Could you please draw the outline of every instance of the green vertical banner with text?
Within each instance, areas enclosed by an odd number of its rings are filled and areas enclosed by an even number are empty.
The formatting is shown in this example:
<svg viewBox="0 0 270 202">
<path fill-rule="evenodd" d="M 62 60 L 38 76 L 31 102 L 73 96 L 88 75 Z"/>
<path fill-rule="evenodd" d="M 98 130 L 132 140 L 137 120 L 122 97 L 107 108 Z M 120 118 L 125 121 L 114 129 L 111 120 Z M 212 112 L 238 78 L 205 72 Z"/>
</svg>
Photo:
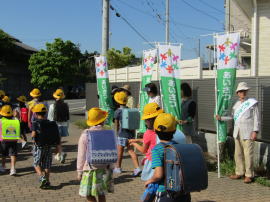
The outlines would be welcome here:
<svg viewBox="0 0 270 202">
<path fill-rule="evenodd" d="M 180 69 L 180 58 L 181 46 L 179 45 L 159 45 L 158 47 L 159 61 L 160 81 L 163 106 L 164 111 L 173 115 L 177 118 L 175 119 L 181 120 L 181 92 Z M 178 128 L 180 129 L 180 127 L 178 124 Z"/>
<path fill-rule="evenodd" d="M 238 57 L 240 41 L 240 33 L 231 33 L 233 34 L 218 35 L 216 39 L 217 51 L 217 84 L 216 82 L 217 88 L 217 107 L 216 111 L 218 115 L 223 116 L 228 115 L 230 109 L 232 97 L 234 93 L 235 89 L 236 71 L 238 63 Z M 218 138 L 219 142 L 225 142 L 227 138 L 227 123 L 223 121 L 216 121 L 217 127 Z"/>
<path fill-rule="evenodd" d="M 108 72 L 107 61 L 105 56 L 96 56 L 95 59 L 96 74 L 97 82 L 97 88 L 99 99 L 99 107 L 109 113 L 108 118 L 106 122 L 107 125 L 112 125 L 113 121 L 113 117 L 114 113 L 112 107 L 113 104 L 111 95 L 109 81 Z"/>
<path fill-rule="evenodd" d="M 141 82 L 140 99 L 140 109 L 141 117 L 142 117 L 144 106 L 149 102 L 149 98 L 147 94 L 148 93 L 142 90 L 145 88 L 145 85 L 151 82 L 154 65 L 155 61 L 156 61 L 157 49 L 153 49 L 151 50 L 147 50 L 143 52 L 142 65 L 142 75 Z M 138 131 L 140 133 L 144 133 L 146 130 L 145 122 L 146 121 L 142 120 L 140 122 L 140 127 Z"/>
</svg>

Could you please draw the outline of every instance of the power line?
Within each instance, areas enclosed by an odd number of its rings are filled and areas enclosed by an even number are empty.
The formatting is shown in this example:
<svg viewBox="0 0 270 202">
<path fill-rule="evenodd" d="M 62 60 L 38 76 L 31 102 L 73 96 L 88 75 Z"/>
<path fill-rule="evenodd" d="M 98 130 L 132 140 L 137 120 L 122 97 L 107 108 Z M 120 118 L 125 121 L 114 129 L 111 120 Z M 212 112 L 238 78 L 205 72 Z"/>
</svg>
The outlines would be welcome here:
<svg viewBox="0 0 270 202">
<path fill-rule="evenodd" d="M 236 16 L 235 15 L 231 15 L 229 12 L 229 14 L 225 12 L 222 10 L 220 10 L 216 8 L 210 4 L 205 2 L 204 0 L 200 0 L 200 4 L 201 3 L 209 7 L 210 8 L 211 8 L 227 16 L 232 17 L 237 20 L 241 23 L 244 23 L 244 21 L 240 19 Z"/>
<path fill-rule="evenodd" d="M 192 5 L 186 1 L 184 0 L 181 1 L 184 3 L 198 12 L 199 12 L 204 15 L 205 15 L 214 20 L 220 23 L 222 23 L 219 19 L 214 16 L 213 16 L 209 14 L 203 10 L 197 8 Z"/>
<path fill-rule="evenodd" d="M 154 48 L 154 46 L 142 35 L 144 34 L 142 34 L 128 21 L 125 17 L 121 16 L 119 12 L 111 5 L 110 4 L 110 9 L 114 11 L 116 16 L 119 17 L 126 22 L 129 27 L 139 36 L 146 42 L 148 43 L 148 45 Z"/>
</svg>

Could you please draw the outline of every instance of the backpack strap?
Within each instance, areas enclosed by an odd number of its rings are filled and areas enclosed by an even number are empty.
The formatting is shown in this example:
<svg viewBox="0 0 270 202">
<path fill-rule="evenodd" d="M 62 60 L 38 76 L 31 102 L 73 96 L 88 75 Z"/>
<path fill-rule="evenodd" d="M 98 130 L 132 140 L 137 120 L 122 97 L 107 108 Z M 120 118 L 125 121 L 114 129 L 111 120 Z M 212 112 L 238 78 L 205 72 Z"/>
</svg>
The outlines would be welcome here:
<svg viewBox="0 0 270 202">
<path fill-rule="evenodd" d="M 176 165 L 179 165 L 179 167 L 181 163 L 180 159 L 180 155 L 177 151 L 175 147 L 174 148 L 173 144 L 178 144 L 174 141 L 170 141 L 172 142 L 172 144 L 168 144 L 161 142 L 160 142 L 164 147 L 164 171 L 163 169 L 164 173 L 164 185 L 166 189 L 167 185 L 167 181 L 166 178 L 167 180 L 166 171 L 166 164 L 169 163 Z M 169 148 L 174 151 L 176 155 L 178 160 L 175 162 L 174 162 L 170 160 L 166 160 L 166 148 Z M 181 180 L 181 185 L 182 187 L 184 186 L 183 179 L 184 181 L 182 170 L 181 171 L 181 176 L 180 174 Z M 172 198 L 174 197 L 175 193 L 168 193 Z"/>
</svg>

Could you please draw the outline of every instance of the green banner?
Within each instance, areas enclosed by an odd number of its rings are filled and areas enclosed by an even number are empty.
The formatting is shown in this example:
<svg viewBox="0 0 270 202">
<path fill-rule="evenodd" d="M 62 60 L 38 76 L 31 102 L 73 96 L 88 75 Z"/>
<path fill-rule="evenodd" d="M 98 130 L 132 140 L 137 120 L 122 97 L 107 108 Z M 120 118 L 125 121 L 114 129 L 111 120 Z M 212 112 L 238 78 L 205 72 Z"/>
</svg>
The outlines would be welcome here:
<svg viewBox="0 0 270 202">
<path fill-rule="evenodd" d="M 229 68 L 225 69 L 219 69 L 217 72 L 217 113 L 221 116 L 225 116 L 229 114 L 231 103 L 231 99 L 234 93 L 236 76 L 236 68 Z M 223 121 L 218 121 L 218 126 L 219 142 L 225 142 L 227 137 L 227 123 Z"/>
<path fill-rule="evenodd" d="M 104 56 L 97 56 L 99 57 L 95 57 L 96 67 L 97 87 L 98 94 L 99 98 L 99 107 L 104 110 L 108 112 L 109 114 L 108 118 L 105 124 L 110 125 L 114 124 L 113 123 L 113 120 L 114 112 L 112 108 L 113 104 L 111 94 L 109 81 L 108 74 L 108 70 L 107 66 L 106 57 Z"/>
<path fill-rule="evenodd" d="M 230 109 L 232 97 L 234 93 L 235 87 L 236 74 L 236 70 L 238 63 L 238 57 L 240 41 L 240 33 L 234 33 L 228 34 L 220 35 L 216 37 L 217 53 L 217 79 L 216 83 L 217 87 L 217 106 L 216 113 L 221 116 L 225 116 L 230 115 Z M 216 121 L 218 138 L 219 142 L 225 142 L 227 138 L 227 123 L 223 121 Z"/>
<path fill-rule="evenodd" d="M 151 82 L 154 65 L 155 61 L 156 61 L 157 49 L 150 49 L 152 50 L 147 50 L 143 52 L 142 72 L 142 73 L 140 97 L 140 109 L 141 117 L 142 117 L 144 106 L 149 103 L 149 98 L 147 94 L 147 92 L 141 90 L 146 87 L 145 86 L 145 85 Z M 145 122 L 146 121 L 142 120 L 140 122 L 140 127 L 138 131 L 140 133 L 144 133 L 146 130 Z"/>
<path fill-rule="evenodd" d="M 148 104 L 149 100 L 149 98 L 147 94 L 147 92 L 141 90 L 140 93 L 140 110 L 141 116 L 142 118 L 143 110 L 145 105 Z M 141 89 L 142 89 L 146 86 L 145 85 L 151 82 L 151 78 L 152 76 L 150 75 L 148 76 L 146 76 L 142 77 L 141 85 Z M 140 120 L 140 127 L 138 131 L 140 133 L 144 133 L 146 130 L 145 122 L 144 120 Z"/>
<path fill-rule="evenodd" d="M 180 69 L 180 46 L 166 45 L 159 45 L 159 63 L 160 77 L 161 91 L 163 104 L 163 108 L 166 113 L 170 113 L 175 116 L 178 120 L 181 120 L 181 92 Z M 180 125 L 178 125 L 178 129 L 181 129 Z"/>
</svg>

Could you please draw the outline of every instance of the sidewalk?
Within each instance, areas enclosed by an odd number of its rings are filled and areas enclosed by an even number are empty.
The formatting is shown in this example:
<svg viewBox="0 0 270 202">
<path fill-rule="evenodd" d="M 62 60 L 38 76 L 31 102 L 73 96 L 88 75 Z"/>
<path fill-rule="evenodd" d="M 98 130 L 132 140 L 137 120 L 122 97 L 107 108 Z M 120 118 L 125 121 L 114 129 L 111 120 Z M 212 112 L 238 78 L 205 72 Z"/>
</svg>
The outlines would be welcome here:
<svg viewBox="0 0 270 202">
<path fill-rule="evenodd" d="M 0 175 L 0 191 L 1 189 L 0 202 L 13 202 L 17 201 L 22 202 L 41 202 L 45 201 L 52 202 L 80 202 L 85 200 L 78 195 L 79 183 L 76 179 L 76 162 L 77 142 L 81 131 L 71 124 L 70 131 L 70 137 L 65 139 L 64 148 L 68 153 L 67 159 L 65 164 L 59 164 L 54 161 L 53 164 L 51 178 L 52 190 L 42 190 L 38 188 L 38 179 L 32 166 L 32 156 L 31 152 L 20 152 L 18 157 L 17 170 L 18 176 L 14 177 L 8 175 L 8 171 L 5 175 Z M 206 190 L 199 193 L 192 193 L 192 201 L 195 202 L 199 201 L 202 202 L 227 202 L 231 201 L 244 202 L 265 202 L 270 201 L 270 188 L 259 185 L 254 183 L 249 185 L 244 184 L 242 181 L 234 181 L 227 178 L 218 179 L 216 173 L 209 173 L 209 188 Z M 123 174 L 115 178 L 115 193 L 107 195 L 107 202 L 138 202 L 143 190 L 143 184 L 139 178 L 132 178 L 132 164 L 129 157 L 125 156 L 123 163 Z M 10 167 L 8 163 L 6 167 Z"/>
</svg>

